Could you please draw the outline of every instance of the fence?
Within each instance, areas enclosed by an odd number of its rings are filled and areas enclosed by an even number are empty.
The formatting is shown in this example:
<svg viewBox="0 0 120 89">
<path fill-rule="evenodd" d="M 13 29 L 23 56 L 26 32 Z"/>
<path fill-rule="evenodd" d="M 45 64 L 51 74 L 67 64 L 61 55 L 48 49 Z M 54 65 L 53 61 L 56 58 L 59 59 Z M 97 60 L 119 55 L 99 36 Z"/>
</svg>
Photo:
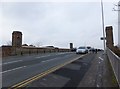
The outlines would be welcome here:
<svg viewBox="0 0 120 89">
<path fill-rule="evenodd" d="M 109 59 L 112 66 L 112 68 L 114 72 L 116 78 L 120 88 L 120 57 L 119 57 L 113 52 L 108 48 L 107 49 L 107 54 Z"/>
</svg>

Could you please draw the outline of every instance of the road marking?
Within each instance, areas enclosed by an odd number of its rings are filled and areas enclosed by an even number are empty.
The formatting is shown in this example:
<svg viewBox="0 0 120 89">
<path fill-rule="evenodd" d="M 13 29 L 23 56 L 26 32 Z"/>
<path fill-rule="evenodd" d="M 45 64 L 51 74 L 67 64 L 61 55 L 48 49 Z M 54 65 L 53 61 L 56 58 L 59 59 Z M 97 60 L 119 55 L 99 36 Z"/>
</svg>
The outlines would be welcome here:
<svg viewBox="0 0 120 89">
<path fill-rule="evenodd" d="M 22 61 L 24 60 L 18 60 L 16 61 L 7 62 L 0 64 L 1 65 L 3 65 L 10 64 Z"/>
<path fill-rule="evenodd" d="M 12 71 L 16 70 L 27 67 L 28 66 L 24 66 L 20 67 L 9 70 L 1 72 L 0 73 L 1 74 Z"/>
<path fill-rule="evenodd" d="M 57 57 L 55 58 L 50 59 L 43 61 L 40 62 L 46 62 L 50 61 L 57 60 L 62 57 Z M 69 55 L 65 55 L 64 57 L 71 56 Z"/>
<path fill-rule="evenodd" d="M 61 55 L 66 54 L 68 53 L 58 53 L 55 55 Z"/>
<path fill-rule="evenodd" d="M 98 83 L 97 86 L 98 87 L 100 87 Z"/>
<path fill-rule="evenodd" d="M 103 62 L 104 59 L 100 57 L 98 58 L 101 59 Z"/>
<path fill-rule="evenodd" d="M 46 62 L 55 60 L 61 57 L 56 57 L 58 58 L 55 58 L 43 61 L 41 62 Z"/>
<path fill-rule="evenodd" d="M 43 56 L 35 57 L 36 58 L 41 58 L 51 56 L 49 55 L 45 55 L 47 56 Z"/>
<path fill-rule="evenodd" d="M 99 73 L 99 77 L 102 77 L 101 73 L 100 75 Z"/>
<path fill-rule="evenodd" d="M 73 63 L 71 62 L 75 61 L 84 56 L 85 56 L 87 55 L 82 55 L 72 60 L 66 62 L 57 66 L 53 67 L 52 68 L 41 73 L 37 75 L 23 81 L 19 83 L 14 85 L 7 89 L 14 89 L 12 88 L 16 89 L 20 89 L 18 88 L 23 87 L 28 84 L 32 82 L 45 76 L 48 75 L 48 74 L 53 72 L 68 64 Z"/>
</svg>

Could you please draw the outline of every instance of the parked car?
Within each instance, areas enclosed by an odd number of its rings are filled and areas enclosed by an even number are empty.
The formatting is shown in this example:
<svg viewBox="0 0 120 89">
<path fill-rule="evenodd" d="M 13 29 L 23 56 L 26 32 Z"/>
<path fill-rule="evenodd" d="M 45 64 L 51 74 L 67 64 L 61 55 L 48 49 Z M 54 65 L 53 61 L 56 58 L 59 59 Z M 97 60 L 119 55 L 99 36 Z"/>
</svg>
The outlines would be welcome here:
<svg viewBox="0 0 120 89">
<path fill-rule="evenodd" d="M 85 46 L 77 48 L 76 53 L 76 54 L 80 54 L 84 53 L 84 54 L 88 53 L 88 51 L 87 47 L 83 47 Z"/>
</svg>

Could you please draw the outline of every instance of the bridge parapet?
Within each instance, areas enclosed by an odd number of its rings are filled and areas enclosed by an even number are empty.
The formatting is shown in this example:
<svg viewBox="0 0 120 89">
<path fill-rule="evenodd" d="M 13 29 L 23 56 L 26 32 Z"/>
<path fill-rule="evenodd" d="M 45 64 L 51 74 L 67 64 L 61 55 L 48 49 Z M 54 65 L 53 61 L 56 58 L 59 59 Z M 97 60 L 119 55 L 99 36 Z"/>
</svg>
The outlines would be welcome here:
<svg viewBox="0 0 120 89">
<path fill-rule="evenodd" d="M 61 52 L 70 52 L 70 49 L 64 48 L 54 48 L 40 47 L 17 47 L 14 49 L 13 50 L 12 46 L 4 46 L 0 47 L 0 48 L 2 51 L 1 50 L 2 57 L 4 57 L 16 55 L 21 55 L 30 54 L 28 55 L 33 54 L 47 53 Z"/>
<path fill-rule="evenodd" d="M 120 57 L 117 55 L 112 51 L 108 48 L 107 49 L 107 55 L 111 64 L 113 70 L 116 78 L 119 85 L 120 88 Z"/>
</svg>

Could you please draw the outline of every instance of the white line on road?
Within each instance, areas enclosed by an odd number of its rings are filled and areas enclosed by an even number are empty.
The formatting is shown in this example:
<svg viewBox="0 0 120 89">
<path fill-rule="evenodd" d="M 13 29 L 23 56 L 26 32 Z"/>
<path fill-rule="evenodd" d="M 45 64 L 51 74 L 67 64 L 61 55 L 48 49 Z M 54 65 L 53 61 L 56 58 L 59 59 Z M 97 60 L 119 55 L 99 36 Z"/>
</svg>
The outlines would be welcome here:
<svg viewBox="0 0 120 89">
<path fill-rule="evenodd" d="M 7 62 L 0 64 L 1 65 L 3 65 L 10 64 L 22 61 L 24 60 L 18 60 L 16 61 Z"/>
<path fill-rule="evenodd" d="M 46 62 L 50 61 L 57 60 L 62 57 L 56 57 L 58 58 L 53 58 L 48 60 L 42 61 L 40 62 Z M 64 57 L 71 56 L 69 55 L 65 55 Z"/>
<path fill-rule="evenodd" d="M 43 56 L 35 57 L 36 58 L 41 58 L 50 56 L 51 55 L 47 55 Z"/>
<path fill-rule="evenodd" d="M 99 73 L 99 77 L 102 77 L 101 73 L 100 75 Z"/>
<path fill-rule="evenodd" d="M 46 62 L 55 60 L 61 57 L 56 57 L 58 58 L 55 58 L 43 61 L 41 62 Z"/>
<path fill-rule="evenodd" d="M 21 67 L 16 68 L 9 70 L 8 70 L 1 72 L 0 73 L 1 74 L 12 71 L 16 70 L 27 67 L 28 66 L 23 66 Z"/>
<path fill-rule="evenodd" d="M 98 58 L 101 59 L 103 62 L 104 59 L 100 57 Z"/>
<path fill-rule="evenodd" d="M 98 83 L 97 86 L 98 87 L 100 87 Z"/>
</svg>

